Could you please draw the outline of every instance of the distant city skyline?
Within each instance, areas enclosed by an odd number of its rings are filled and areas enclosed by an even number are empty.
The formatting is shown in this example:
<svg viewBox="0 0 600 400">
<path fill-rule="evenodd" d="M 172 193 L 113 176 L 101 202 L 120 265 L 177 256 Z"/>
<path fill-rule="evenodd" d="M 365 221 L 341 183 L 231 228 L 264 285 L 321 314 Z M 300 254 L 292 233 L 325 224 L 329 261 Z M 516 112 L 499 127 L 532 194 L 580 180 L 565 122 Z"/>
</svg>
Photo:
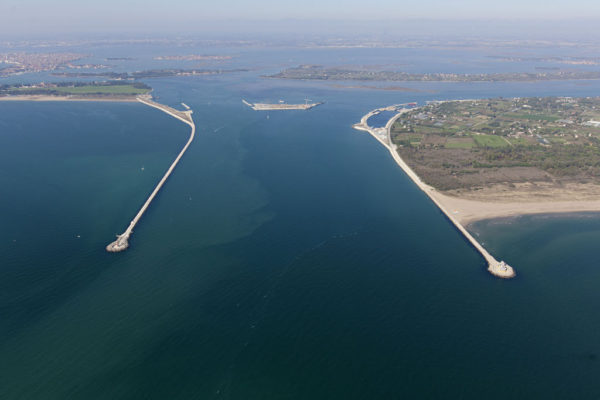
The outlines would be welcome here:
<svg viewBox="0 0 600 400">
<path fill-rule="evenodd" d="M 335 1 L 331 0 L 305 0 L 301 2 L 284 2 L 280 0 L 225 0 L 209 2 L 204 1 L 182 0 L 167 2 L 155 0 L 107 0 L 92 3 L 73 0 L 6 0 L 0 4 L 0 32 L 5 33 L 23 34 L 41 32 L 80 32 L 105 30 L 160 31 L 194 30 L 212 29 L 212 24 L 218 26 L 217 21 L 233 23 L 231 27 L 221 26 L 224 30 L 235 27 L 234 21 L 278 21 L 286 19 L 305 20 L 321 19 L 337 21 L 397 21 L 410 19 L 457 20 L 559 20 L 583 18 L 591 19 L 600 17 L 600 2 L 589 0 L 575 0 L 568 2 L 560 0 L 508 0 L 492 2 L 483 2 L 475 0 L 437 0 L 415 1 L 371 0 L 367 2 L 356 0 Z M 203 28 L 202 23 L 210 25 Z"/>
</svg>

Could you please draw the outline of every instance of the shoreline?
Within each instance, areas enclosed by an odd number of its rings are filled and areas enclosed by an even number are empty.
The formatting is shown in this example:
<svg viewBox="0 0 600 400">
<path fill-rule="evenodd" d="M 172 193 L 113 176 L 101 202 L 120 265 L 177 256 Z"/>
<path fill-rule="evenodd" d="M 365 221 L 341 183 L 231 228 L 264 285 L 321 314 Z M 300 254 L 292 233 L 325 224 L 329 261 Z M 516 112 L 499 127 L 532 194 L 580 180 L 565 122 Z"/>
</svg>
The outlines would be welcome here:
<svg viewBox="0 0 600 400">
<path fill-rule="evenodd" d="M 501 218 L 516 217 L 526 215 L 551 214 L 585 213 L 590 212 L 600 212 L 600 200 L 548 201 L 500 202 L 488 202 L 468 199 L 452 196 L 436 191 L 435 196 L 448 207 L 459 221 L 464 224 L 469 225 L 475 222 L 491 219 Z"/>
<path fill-rule="evenodd" d="M 523 185 L 519 188 L 488 187 L 478 192 L 454 193 L 442 192 L 423 182 L 420 178 L 400 156 L 395 145 L 391 142 L 391 128 L 395 121 L 404 113 L 409 110 L 405 108 L 399 109 L 399 105 L 376 109 L 363 116 L 360 123 L 353 125 L 355 129 L 367 132 L 388 149 L 396 162 L 416 185 L 423 191 L 456 227 L 487 260 L 489 254 L 473 237 L 465 227 L 469 227 L 480 221 L 509 218 L 533 215 L 563 215 L 583 213 L 600 213 L 600 185 L 579 184 L 573 183 L 560 188 L 542 187 L 544 185 L 534 182 Z M 376 128 L 368 126 L 368 118 L 383 111 L 398 111 L 388 122 L 384 127 Z M 495 271 L 493 267 L 494 260 L 492 256 L 489 269 L 492 274 L 504 278 L 510 278 L 514 276 L 514 271 L 509 267 L 512 274 L 503 273 L 508 271 Z"/>
<path fill-rule="evenodd" d="M 488 219 L 476 220 L 465 225 L 474 231 L 474 233 L 479 234 L 477 230 L 480 225 L 503 225 L 510 224 L 523 218 L 538 220 L 567 219 L 579 219 L 583 220 L 588 219 L 596 219 L 600 218 L 600 211 L 581 211 L 577 212 L 551 213 L 524 214 L 498 217 Z"/>
<path fill-rule="evenodd" d="M 532 182 L 525 184 L 517 184 L 520 188 L 499 187 L 503 184 L 493 185 L 476 192 L 440 191 L 421 181 L 420 177 L 405 163 L 407 167 L 420 183 L 427 186 L 428 192 L 453 213 L 454 218 L 463 224 L 468 225 L 475 222 L 490 219 L 528 215 L 600 212 L 600 185 L 570 183 L 561 188 L 543 187 L 545 182 Z M 396 160 L 396 155 L 401 159 L 392 142 L 390 130 L 393 124 L 407 109 L 397 110 L 401 104 L 374 110 L 364 116 L 359 124 L 354 125 L 355 129 L 367 131 L 373 135 L 380 143 L 390 150 Z M 373 128 L 368 126 L 367 121 L 369 117 L 381 111 L 394 111 L 399 111 L 396 115 L 390 119 L 384 128 Z M 458 100 L 444 100 L 435 102 L 440 103 L 451 101 L 462 102 L 474 101 L 473 99 L 462 99 Z M 534 191 L 531 186 L 538 187 Z M 506 196 L 506 192 L 510 192 L 510 196 Z M 529 190 L 523 186 L 530 186 Z M 421 108 L 417 107 L 409 110 Z"/>
<path fill-rule="evenodd" d="M 353 125 L 355 129 L 368 132 L 384 146 L 390 153 L 395 161 L 408 176 L 433 202 L 446 217 L 463 235 L 470 243 L 482 256 L 488 264 L 488 272 L 495 276 L 505 279 L 509 279 L 516 276 L 514 269 L 503 261 L 496 260 L 468 231 L 463 224 L 455 216 L 453 212 L 448 211 L 447 204 L 444 203 L 444 198 L 438 197 L 439 192 L 431 186 L 423 182 L 420 178 L 399 155 L 395 146 L 391 140 L 391 128 L 396 120 L 404 113 L 410 110 L 406 108 L 399 109 L 400 105 L 394 105 L 392 106 L 376 109 L 363 116 L 360 123 Z M 396 115 L 388 120 L 384 128 L 373 128 L 368 125 L 368 118 L 383 111 L 397 111 Z"/>
</svg>

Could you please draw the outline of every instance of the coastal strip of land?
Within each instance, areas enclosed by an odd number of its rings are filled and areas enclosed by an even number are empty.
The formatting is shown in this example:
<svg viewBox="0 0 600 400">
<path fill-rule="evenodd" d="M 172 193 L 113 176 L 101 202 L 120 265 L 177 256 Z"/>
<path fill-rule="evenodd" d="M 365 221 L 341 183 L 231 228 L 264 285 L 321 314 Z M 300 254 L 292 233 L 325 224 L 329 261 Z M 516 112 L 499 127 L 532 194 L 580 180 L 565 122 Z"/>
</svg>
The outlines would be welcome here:
<svg viewBox="0 0 600 400">
<path fill-rule="evenodd" d="M 49 83 L 43 82 L 32 84 L 22 84 L 0 85 L 0 100 L 9 101 L 99 101 L 132 102 L 137 101 L 137 96 L 148 96 L 152 90 L 152 88 L 141 82 L 103 81 L 104 82 L 67 82 Z"/>
<path fill-rule="evenodd" d="M 431 102 L 402 114 L 391 128 L 390 137 L 400 156 L 425 183 L 436 188 L 435 195 L 463 226 L 484 219 L 514 217 L 520 215 L 589 212 L 600 212 L 600 97 L 575 98 L 567 97 L 536 97 L 532 98 L 501 98 L 441 101 Z"/>
<path fill-rule="evenodd" d="M 498 277 L 507 279 L 515 276 L 515 270 L 503 261 L 496 260 L 468 231 L 443 202 L 444 198 L 439 196 L 439 192 L 431 186 L 423 182 L 419 177 L 398 154 L 396 147 L 391 140 L 391 128 L 396 121 L 404 113 L 411 109 L 405 108 L 399 108 L 404 105 L 396 105 L 374 110 L 362 117 L 361 122 L 353 126 L 355 129 L 365 131 L 369 133 L 385 147 L 387 148 L 396 162 L 416 185 L 427 195 L 472 245 L 481 254 L 488 264 L 488 271 L 492 274 Z M 384 111 L 397 111 L 397 114 L 389 120 L 384 128 L 375 128 L 368 125 L 368 119 L 372 116 Z"/>
<path fill-rule="evenodd" d="M 136 225 L 150 205 L 152 201 L 163 186 L 175 168 L 195 137 L 195 125 L 192 116 L 193 111 L 189 109 L 186 111 L 180 111 L 159 103 L 153 101 L 148 97 L 138 97 L 138 101 L 146 105 L 158 109 L 175 118 L 187 124 L 191 127 L 190 137 L 176 158 L 134 218 L 130 223 L 125 232 L 117 236 L 117 240 L 109 244 L 106 248 L 107 252 L 118 252 L 126 250 L 129 245 L 129 239 Z"/>
<path fill-rule="evenodd" d="M 67 95 L 63 96 L 45 95 L 11 95 L 9 96 L 0 96 L 0 101 L 27 101 L 48 102 L 55 101 L 59 102 L 70 101 L 95 102 L 136 102 L 139 100 L 134 96 L 126 96 L 122 97 L 112 96 L 75 96 Z"/>
</svg>

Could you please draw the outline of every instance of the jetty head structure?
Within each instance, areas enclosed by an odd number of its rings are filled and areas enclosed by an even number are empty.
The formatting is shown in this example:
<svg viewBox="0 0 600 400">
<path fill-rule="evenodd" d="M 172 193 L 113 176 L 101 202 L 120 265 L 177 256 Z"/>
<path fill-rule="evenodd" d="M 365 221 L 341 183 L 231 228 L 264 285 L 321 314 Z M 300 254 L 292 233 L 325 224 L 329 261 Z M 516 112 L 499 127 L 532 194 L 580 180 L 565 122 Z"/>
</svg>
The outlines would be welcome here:
<svg viewBox="0 0 600 400">
<path fill-rule="evenodd" d="M 129 240 L 134 228 L 145 212 L 156 195 L 160 190 L 190 145 L 194 138 L 195 132 L 195 125 L 192 116 L 193 111 L 186 106 L 187 111 L 180 111 L 159 103 L 152 101 L 150 96 L 141 96 L 136 99 L 142 103 L 151 107 L 156 108 L 187 124 L 191 127 L 191 133 L 187 142 L 167 171 L 129 225 L 125 232 L 117 236 L 117 240 L 109 244 L 105 249 L 109 252 L 118 252 L 126 250 L 129 245 Z"/>
<path fill-rule="evenodd" d="M 362 117 L 361 121 L 353 126 L 355 129 L 368 132 L 384 146 L 387 148 L 396 162 L 411 179 L 436 205 L 473 246 L 481 254 L 488 264 L 488 271 L 495 276 L 502 278 L 512 278 L 516 275 L 514 269 L 503 261 L 496 260 L 467 230 L 444 206 L 440 200 L 438 191 L 433 187 L 423 182 L 420 178 L 399 155 L 396 148 L 391 139 L 391 128 L 397 119 L 404 113 L 412 109 L 404 107 L 410 104 L 399 104 L 387 107 L 375 109 Z M 387 123 L 384 127 L 376 128 L 368 125 L 369 118 L 385 111 L 397 112 Z"/>
</svg>

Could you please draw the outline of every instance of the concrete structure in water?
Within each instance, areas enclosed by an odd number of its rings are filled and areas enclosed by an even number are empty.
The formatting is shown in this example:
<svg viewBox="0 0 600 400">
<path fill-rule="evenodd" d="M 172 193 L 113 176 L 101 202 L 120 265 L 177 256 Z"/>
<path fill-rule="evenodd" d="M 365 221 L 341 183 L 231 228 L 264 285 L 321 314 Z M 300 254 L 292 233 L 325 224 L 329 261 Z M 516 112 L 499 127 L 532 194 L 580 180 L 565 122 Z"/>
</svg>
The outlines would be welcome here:
<svg viewBox="0 0 600 400">
<path fill-rule="evenodd" d="M 396 162 L 413 181 L 436 205 L 473 246 L 484 258 L 488 264 L 488 271 L 495 276 L 502 278 L 513 278 L 516 274 L 512 267 L 507 264 L 503 261 L 496 260 L 467 230 L 442 204 L 440 200 L 436 196 L 437 190 L 431 186 L 423 182 L 420 178 L 399 155 L 391 139 L 391 129 L 396 120 L 404 113 L 411 109 L 401 108 L 404 105 L 394 105 L 388 107 L 376 109 L 363 116 L 360 123 L 355 124 L 353 128 L 370 133 L 374 137 L 384 146 L 388 149 Z M 368 119 L 374 115 L 378 114 L 383 111 L 397 111 L 398 113 L 388 121 L 385 127 L 381 128 L 375 128 L 368 125 Z"/>
<path fill-rule="evenodd" d="M 250 103 L 245 100 L 242 100 L 243 103 L 248 106 L 257 111 L 264 111 L 287 110 L 308 110 L 317 106 L 321 105 L 323 103 L 308 103 L 308 99 L 305 104 L 288 104 L 281 102 L 277 104 L 259 103 Z"/>
<path fill-rule="evenodd" d="M 155 102 L 148 96 L 141 96 L 136 99 L 142 103 L 160 110 L 191 126 L 191 133 L 189 139 L 177 157 L 155 188 L 123 234 L 117 235 L 117 239 L 106 247 L 107 252 L 118 252 L 126 250 L 129 245 L 128 241 L 132 233 L 134 228 L 145 212 L 156 195 L 160 190 L 190 145 L 194 138 L 195 132 L 195 125 L 192 118 L 193 110 L 183 111 L 179 111 L 170 107 Z"/>
</svg>

